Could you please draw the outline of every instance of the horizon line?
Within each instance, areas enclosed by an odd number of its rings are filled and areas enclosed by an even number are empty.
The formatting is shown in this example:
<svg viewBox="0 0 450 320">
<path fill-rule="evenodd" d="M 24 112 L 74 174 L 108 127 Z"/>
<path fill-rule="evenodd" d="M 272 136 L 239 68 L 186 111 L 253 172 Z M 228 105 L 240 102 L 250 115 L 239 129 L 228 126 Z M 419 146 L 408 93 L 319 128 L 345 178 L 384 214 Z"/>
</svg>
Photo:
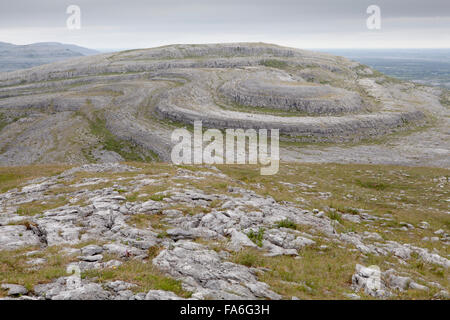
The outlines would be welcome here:
<svg viewBox="0 0 450 320">
<path fill-rule="evenodd" d="M 443 50 L 450 49 L 450 46 L 446 47 L 346 47 L 303 47 L 298 47 L 282 45 L 275 43 L 266 42 L 260 41 L 247 43 L 262 43 L 294 48 L 302 50 Z M 115 47 L 105 47 L 97 48 L 74 43 L 70 43 L 55 41 L 41 41 L 24 44 L 17 44 L 10 42 L 5 42 L 0 40 L 0 43 L 5 43 L 14 45 L 19 46 L 24 46 L 42 43 L 55 43 L 69 45 L 74 45 L 82 47 L 89 49 L 100 51 L 115 51 L 134 50 L 156 48 L 171 45 L 187 45 L 210 44 L 230 44 L 234 42 L 203 43 L 176 43 L 164 45 L 147 46 L 139 47 L 125 47 L 119 48 Z M 245 43 L 243 42 L 235 42 L 236 43 Z"/>
</svg>

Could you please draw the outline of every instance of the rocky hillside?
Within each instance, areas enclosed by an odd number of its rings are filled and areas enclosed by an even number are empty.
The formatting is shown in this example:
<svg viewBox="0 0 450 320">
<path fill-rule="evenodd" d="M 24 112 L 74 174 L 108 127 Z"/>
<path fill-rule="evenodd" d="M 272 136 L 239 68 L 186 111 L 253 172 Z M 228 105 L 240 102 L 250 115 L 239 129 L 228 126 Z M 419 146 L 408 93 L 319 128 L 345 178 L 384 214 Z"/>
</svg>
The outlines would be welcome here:
<svg viewBox="0 0 450 320">
<path fill-rule="evenodd" d="M 374 152 L 360 149 L 350 152 L 334 151 L 329 158 L 336 159 L 344 155 L 342 162 L 352 161 L 349 156 L 360 159 L 362 153 L 375 155 L 383 153 L 393 157 L 393 163 L 400 163 L 427 159 L 428 163 L 441 165 L 448 162 L 448 143 L 440 139 L 448 129 L 448 92 L 443 89 L 430 88 L 389 78 L 361 64 L 336 56 L 260 43 L 237 43 L 202 45 L 176 45 L 78 58 L 30 69 L 0 74 L 0 165 L 59 162 L 72 163 L 149 160 L 158 158 L 167 161 L 171 150 L 170 134 L 177 126 L 191 125 L 194 120 L 202 120 L 205 127 L 224 128 L 279 128 L 282 135 L 283 158 L 298 161 L 315 153 L 302 151 L 305 143 L 367 143 L 383 137 L 424 130 L 427 142 L 413 150 L 399 150 L 406 145 L 402 140 L 394 150 L 377 148 Z M 431 152 L 432 161 L 426 148 L 431 144 L 444 145 L 444 153 Z M 369 156 L 371 162 L 380 162 L 376 156 Z M 325 159 L 329 153 L 318 157 Z"/>
<path fill-rule="evenodd" d="M 367 299 L 372 298 L 395 299 L 449 299 L 449 256 L 450 232 L 448 204 L 450 200 L 448 170 L 440 169 L 363 165 L 315 165 L 283 164 L 277 176 L 260 176 L 258 168 L 246 166 L 192 167 L 156 164 L 92 164 L 79 167 L 57 166 L 8 167 L 0 169 L 0 296 L 16 299 L 316 299 Z M 374 265 L 379 268 L 379 285 L 374 288 L 373 283 Z"/>
<path fill-rule="evenodd" d="M 36 43 L 27 45 L 15 45 L 10 43 L 0 42 L 0 72 L 14 71 L 14 70 L 30 68 L 36 66 L 64 60 L 71 58 L 91 55 L 99 53 L 97 51 L 74 45 L 49 42 Z"/>
</svg>

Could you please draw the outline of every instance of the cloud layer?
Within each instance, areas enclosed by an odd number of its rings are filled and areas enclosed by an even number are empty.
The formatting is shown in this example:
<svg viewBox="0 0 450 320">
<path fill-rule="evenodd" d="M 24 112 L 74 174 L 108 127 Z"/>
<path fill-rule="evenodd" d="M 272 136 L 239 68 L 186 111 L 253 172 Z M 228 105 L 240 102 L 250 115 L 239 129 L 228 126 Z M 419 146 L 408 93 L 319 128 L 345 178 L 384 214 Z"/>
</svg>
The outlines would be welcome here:
<svg viewBox="0 0 450 320">
<path fill-rule="evenodd" d="M 93 48 L 126 48 L 149 47 L 173 43 L 194 43 L 248 41 L 260 41 L 305 48 L 400 47 L 450 47 L 450 2 L 446 0 L 375 0 L 317 0 L 313 1 L 293 0 L 279 0 L 275 1 L 259 0 L 231 0 L 225 1 L 203 0 L 190 1 L 184 0 L 130 0 L 126 1 L 110 0 L 72 0 L 68 1 L 40 0 L 17 0 L 0 2 L 0 41 L 22 44 L 44 41 L 53 41 L 73 43 Z M 66 8 L 73 3 L 81 7 L 81 18 L 82 26 L 80 30 L 67 30 L 66 25 Z M 381 30 L 368 30 L 366 26 L 367 6 L 375 4 L 381 8 Z"/>
</svg>

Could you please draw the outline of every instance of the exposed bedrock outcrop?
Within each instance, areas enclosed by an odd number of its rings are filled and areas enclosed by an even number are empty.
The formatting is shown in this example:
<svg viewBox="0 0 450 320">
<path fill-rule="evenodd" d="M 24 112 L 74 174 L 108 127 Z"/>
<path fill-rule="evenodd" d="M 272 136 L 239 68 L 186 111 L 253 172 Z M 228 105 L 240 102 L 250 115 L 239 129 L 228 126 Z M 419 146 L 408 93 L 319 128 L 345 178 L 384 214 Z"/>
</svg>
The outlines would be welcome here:
<svg viewBox="0 0 450 320">
<path fill-rule="evenodd" d="M 362 102 L 359 94 L 338 88 L 334 88 L 328 85 L 320 85 L 312 83 L 302 82 L 279 82 L 259 80 L 235 80 L 224 84 L 220 89 L 222 93 L 237 103 L 242 105 L 278 109 L 290 111 L 298 111 L 310 114 L 336 114 L 359 111 L 362 107 Z"/>
<path fill-rule="evenodd" d="M 138 166 L 104 163 L 72 167 L 56 174 L 21 180 L 18 185 L 0 193 L 0 250 L 2 271 L 0 275 L 0 300 L 7 295 L 9 299 L 70 299 L 74 300 L 115 299 L 137 300 L 150 299 L 290 299 L 301 293 L 300 298 L 388 298 L 433 298 L 448 299 L 448 280 L 445 276 L 450 266 L 448 257 L 449 231 L 441 222 L 446 213 L 440 203 L 446 198 L 442 190 L 447 182 L 445 175 L 441 181 L 428 181 L 441 171 L 420 169 L 421 175 L 413 175 L 415 169 L 384 167 L 368 170 L 326 164 L 325 172 L 312 165 L 283 164 L 283 174 L 267 181 L 243 182 L 241 169 L 234 171 L 227 167 L 201 166 L 189 169 L 167 164 L 142 164 Z M 361 198 L 353 200 L 358 205 L 376 194 L 379 199 L 389 199 L 396 208 L 390 215 L 377 210 L 350 207 L 330 208 L 329 204 L 340 195 L 338 188 L 354 186 L 351 192 Z M 411 183 L 415 189 L 358 190 L 351 177 L 364 178 L 395 177 L 395 185 Z M 425 195 L 417 196 L 417 184 L 439 197 L 429 200 Z M 346 181 L 333 174 L 339 167 L 348 168 Z M 423 208 L 425 222 L 408 213 Z M 275 199 L 282 189 L 293 201 Z M 419 240 L 423 235 L 432 236 L 435 240 Z M 77 270 L 83 275 L 82 279 L 71 273 Z M 27 209 L 33 203 L 37 203 L 36 210 Z M 308 176 L 312 169 L 318 172 Z"/>
</svg>

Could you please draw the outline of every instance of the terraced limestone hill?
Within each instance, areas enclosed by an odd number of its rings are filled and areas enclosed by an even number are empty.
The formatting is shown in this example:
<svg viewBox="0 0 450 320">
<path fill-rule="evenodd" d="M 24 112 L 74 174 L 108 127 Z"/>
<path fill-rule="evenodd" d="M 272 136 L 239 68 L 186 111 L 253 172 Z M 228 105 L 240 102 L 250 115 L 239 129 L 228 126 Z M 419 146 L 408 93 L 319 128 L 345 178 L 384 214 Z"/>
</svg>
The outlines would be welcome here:
<svg viewBox="0 0 450 320">
<path fill-rule="evenodd" d="M 361 64 L 336 56 L 260 43 L 233 43 L 235 44 L 177 45 L 84 57 L 14 72 L 0 73 L 0 165 L 58 162 L 71 163 L 104 162 L 127 160 L 149 161 L 156 158 L 168 162 L 171 148 L 170 136 L 174 128 L 192 124 L 194 120 L 203 120 L 203 127 L 226 128 L 279 128 L 282 136 L 282 156 L 289 160 L 302 161 L 314 158 L 344 162 L 357 161 L 404 163 L 413 162 L 442 166 L 448 163 L 448 141 L 441 139 L 448 131 L 448 92 L 443 89 L 430 88 L 389 78 Z M 394 150 L 366 144 L 386 136 L 395 136 Z M 403 150 L 406 137 L 398 132 L 408 133 L 412 131 L 425 137 L 413 138 L 411 145 L 419 144 L 415 150 Z M 426 153 L 430 144 L 439 144 L 441 152 Z M 337 149 L 317 150 L 317 143 L 326 147 L 338 145 Z M 347 153 L 343 144 L 354 144 Z M 369 153 L 372 158 L 364 160 Z"/>
</svg>

